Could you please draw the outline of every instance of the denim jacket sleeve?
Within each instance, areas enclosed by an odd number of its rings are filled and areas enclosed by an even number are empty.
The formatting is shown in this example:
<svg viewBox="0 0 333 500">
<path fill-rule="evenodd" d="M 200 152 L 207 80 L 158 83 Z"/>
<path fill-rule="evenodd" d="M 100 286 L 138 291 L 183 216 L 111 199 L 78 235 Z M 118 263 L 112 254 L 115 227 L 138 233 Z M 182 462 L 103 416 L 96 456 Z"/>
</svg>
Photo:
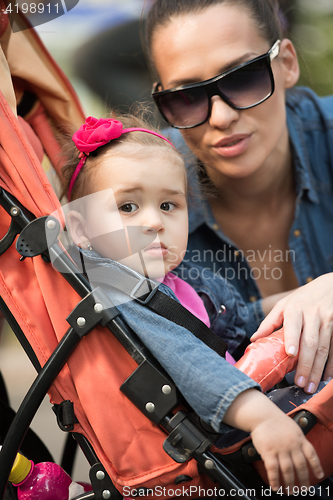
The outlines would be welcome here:
<svg viewBox="0 0 333 500">
<path fill-rule="evenodd" d="M 244 327 L 246 332 L 247 337 L 251 337 L 256 331 L 265 317 L 262 307 L 262 298 L 252 303 L 252 302 L 247 303 L 246 306 L 249 313 L 249 319 Z"/>
</svg>

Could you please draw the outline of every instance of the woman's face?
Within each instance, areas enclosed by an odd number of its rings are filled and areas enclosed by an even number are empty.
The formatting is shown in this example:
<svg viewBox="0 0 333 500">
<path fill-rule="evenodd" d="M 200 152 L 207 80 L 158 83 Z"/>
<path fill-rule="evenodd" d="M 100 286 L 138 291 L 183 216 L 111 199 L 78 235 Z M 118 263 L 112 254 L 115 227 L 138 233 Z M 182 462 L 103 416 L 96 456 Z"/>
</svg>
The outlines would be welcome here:
<svg viewBox="0 0 333 500">
<path fill-rule="evenodd" d="M 218 96 L 212 97 L 212 112 L 207 122 L 195 128 L 182 130 L 183 137 L 191 149 L 205 165 L 208 173 L 212 179 L 222 176 L 237 178 L 248 177 L 263 168 L 285 160 L 289 152 L 289 146 L 285 112 L 285 88 L 295 83 L 291 79 L 286 66 L 290 66 L 290 49 L 285 48 L 292 45 L 288 40 L 283 40 L 280 47 L 280 54 L 272 63 L 275 85 L 275 92 L 267 101 L 251 109 L 241 111 L 232 109 Z M 205 9 L 200 14 L 189 14 L 172 18 L 166 26 L 160 28 L 154 35 L 152 53 L 163 90 L 181 85 L 210 79 L 228 69 L 266 53 L 271 48 L 269 43 L 261 36 L 253 20 L 246 9 L 231 5 L 220 4 Z M 288 64 L 284 62 L 283 53 L 288 50 Z"/>
</svg>

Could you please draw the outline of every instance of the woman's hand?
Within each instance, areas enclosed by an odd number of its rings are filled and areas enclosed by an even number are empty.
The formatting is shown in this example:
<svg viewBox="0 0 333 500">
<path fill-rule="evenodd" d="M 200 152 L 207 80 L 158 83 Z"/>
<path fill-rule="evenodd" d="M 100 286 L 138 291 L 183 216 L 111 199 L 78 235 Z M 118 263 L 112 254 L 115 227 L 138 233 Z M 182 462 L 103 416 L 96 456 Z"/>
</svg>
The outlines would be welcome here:
<svg viewBox="0 0 333 500">
<path fill-rule="evenodd" d="M 271 311 L 263 321 L 255 334 L 251 338 L 251 342 L 269 335 L 276 329 L 284 325 L 284 337 L 286 353 L 295 357 L 299 351 L 299 357 L 295 377 L 295 383 L 300 387 L 305 388 L 306 392 L 314 393 L 321 379 L 330 380 L 333 376 L 333 272 L 321 276 L 310 283 L 299 288 L 278 301 Z"/>
</svg>

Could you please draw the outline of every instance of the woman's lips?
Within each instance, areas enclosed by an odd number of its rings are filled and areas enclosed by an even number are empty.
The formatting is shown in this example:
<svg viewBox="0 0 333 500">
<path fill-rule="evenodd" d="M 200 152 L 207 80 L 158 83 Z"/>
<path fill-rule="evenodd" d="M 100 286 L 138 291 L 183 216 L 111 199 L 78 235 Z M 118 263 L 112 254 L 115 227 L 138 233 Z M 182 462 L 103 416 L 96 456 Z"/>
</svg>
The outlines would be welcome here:
<svg viewBox="0 0 333 500">
<path fill-rule="evenodd" d="M 226 157 L 234 157 L 239 155 L 243 153 L 247 148 L 250 142 L 252 135 L 238 134 L 240 135 L 236 135 L 230 136 L 216 143 L 213 147 L 214 151 L 215 151 L 220 155 Z"/>
</svg>

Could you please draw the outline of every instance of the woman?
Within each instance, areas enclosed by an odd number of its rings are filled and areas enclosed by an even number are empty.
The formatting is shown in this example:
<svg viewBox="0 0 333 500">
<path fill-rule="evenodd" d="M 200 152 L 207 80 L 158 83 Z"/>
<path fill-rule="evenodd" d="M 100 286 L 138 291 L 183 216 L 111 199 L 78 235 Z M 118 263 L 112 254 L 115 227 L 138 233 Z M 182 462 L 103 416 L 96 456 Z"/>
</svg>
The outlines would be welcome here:
<svg viewBox="0 0 333 500">
<path fill-rule="evenodd" d="M 324 378 L 331 378 L 333 374 L 331 339 L 333 320 L 333 276 L 332 271 L 333 237 L 332 173 L 333 169 L 333 98 L 320 99 L 308 89 L 292 89 L 300 76 L 296 52 L 291 41 L 283 37 L 274 0 L 157 0 L 148 15 L 146 26 L 146 42 L 149 58 L 156 75 L 156 84 L 153 96 L 158 107 L 171 126 L 180 129 L 183 141 L 195 156 L 189 162 L 197 168 L 188 175 L 195 191 L 199 178 L 201 197 L 195 196 L 191 206 L 188 260 L 211 268 L 215 274 L 228 278 L 238 289 L 247 303 L 252 319 L 248 325 L 248 335 L 252 334 L 266 316 L 255 337 L 267 335 L 284 322 L 287 354 L 294 355 L 300 350 L 295 382 L 309 393 L 315 392 L 326 362 Z M 184 148 L 176 131 L 172 139 Z"/>
</svg>

